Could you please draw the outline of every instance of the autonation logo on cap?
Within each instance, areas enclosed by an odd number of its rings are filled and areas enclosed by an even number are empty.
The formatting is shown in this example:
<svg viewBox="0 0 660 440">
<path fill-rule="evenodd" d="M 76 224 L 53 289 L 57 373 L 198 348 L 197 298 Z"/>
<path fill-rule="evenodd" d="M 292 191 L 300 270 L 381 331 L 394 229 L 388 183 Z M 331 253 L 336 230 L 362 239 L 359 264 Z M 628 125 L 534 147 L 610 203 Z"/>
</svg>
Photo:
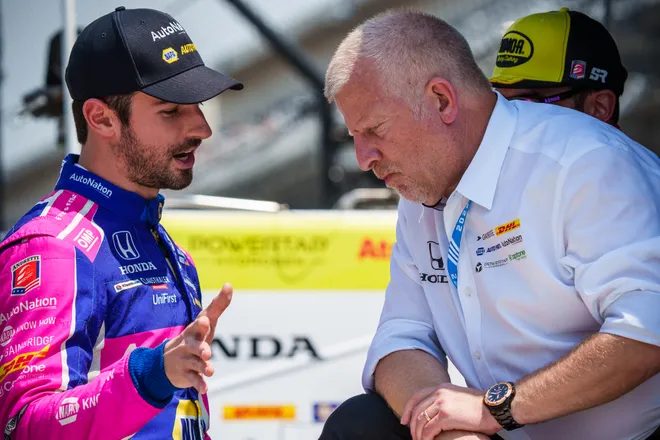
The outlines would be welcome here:
<svg viewBox="0 0 660 440">
<path fill-rule="evenodd" d="M 108 199 L 112 196 L 112 190 L 106 187 L 102 184 L 94 179 L 93 178 L 80 175 L 74 173 L 70 176 L 70 180 L 72 180 L 81 183 L 90 187 L 96 190 Z"/>
</svg>

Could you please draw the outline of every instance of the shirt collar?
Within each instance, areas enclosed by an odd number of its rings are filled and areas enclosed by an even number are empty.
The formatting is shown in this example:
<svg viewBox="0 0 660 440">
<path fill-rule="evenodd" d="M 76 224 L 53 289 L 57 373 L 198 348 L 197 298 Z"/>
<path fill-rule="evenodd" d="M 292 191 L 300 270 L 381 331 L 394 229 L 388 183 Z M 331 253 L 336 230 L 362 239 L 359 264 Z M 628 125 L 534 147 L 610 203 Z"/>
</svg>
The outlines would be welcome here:
<svg viewBox="0 0 660 440">
<path fill-rule="evenodd" d="M 69 154 L 64 159 L 59 178 L 55 187 L 56 190 L 64 189 L 73 191 L 112 211 L 119 217 L 123 217 L 133 222 L 140 221 L 152 226 L 157 225 L 160 219 L 165 198 L 160 193 L 153 199 L 145 199 L 136 193 L 125 190 L 113 184 L 78 165 L 79 155 Z"/>
<path fill-rule="evenodd" d="M 497 101 L 488 123 L 485 133 L 478 149 L 470 164 L 460 180 L 456 190 L 468 199 L 486 208 L 491 209 L 501 170 L 517 121 L 517 107 L 497 92 Z"/>
</svg>

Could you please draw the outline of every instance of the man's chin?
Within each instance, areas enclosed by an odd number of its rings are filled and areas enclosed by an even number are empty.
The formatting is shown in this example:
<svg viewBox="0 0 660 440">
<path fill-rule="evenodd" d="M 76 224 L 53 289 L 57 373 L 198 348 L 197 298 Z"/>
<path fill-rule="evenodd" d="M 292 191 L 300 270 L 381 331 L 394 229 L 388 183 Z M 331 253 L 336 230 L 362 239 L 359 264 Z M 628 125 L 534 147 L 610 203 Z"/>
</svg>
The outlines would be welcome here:
<svg viewBox="0 0 660 440">
<path fill-rule="evenodd" d="M 409 191 L 405 188 L 396 188 L 392 187 L 391 189 L 392 189 L 402 198 L 407 200 L 411 202 L 419 203 L 423 203 L 423 199 L 420 196 L 420 195 L 413 192 Z"/>
<path fill-rule="evenodd" d="M 175 173 L 177 177 L 170 178 L 163 186 L 164 189 L 176 190 L 180 190 L 188 187 L 192 183 L 193 177 L 192 169 L 187 170 L 179 170 Z"/>
</svg>

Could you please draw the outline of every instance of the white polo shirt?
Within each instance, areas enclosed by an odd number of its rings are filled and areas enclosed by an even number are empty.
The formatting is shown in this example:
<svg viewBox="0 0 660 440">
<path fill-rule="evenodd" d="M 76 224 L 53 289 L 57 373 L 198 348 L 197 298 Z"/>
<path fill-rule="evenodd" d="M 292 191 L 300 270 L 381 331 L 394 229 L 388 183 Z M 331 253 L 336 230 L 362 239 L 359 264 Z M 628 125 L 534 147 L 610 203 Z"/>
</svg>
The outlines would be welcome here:
<svg viewBox="0 0 660 440">
<path fill-rule="evenodd" d="M 379 326 L 369 351 L 363 377 L 364 389 L 373 389 L 373 372 L 378 361 L 389 353 L 405 349 L 422 349 L 446 364 L 446 353 L 471 387 L 484 390 L 498 381 L 516 381 L 560 358 L 589 336 L 600 331 L 660 346 L 660 158 L 614 128 L 592 117 L 557 106 L 508 100 L 499 96 L 481 145 L 457 187 L 444 206 L 430 208 L 403 199 L 398 208 L 397 241 L 392 253 L 391 276 Z M 660 375 L 655 376 L 625 395 L 605 405 L 500 435 L 513 439 L 635 439 L 647 437 L 660 422 Z M 458 265 L 458 290 L 450 283 L 446 267 L 448 243 L 457 220 L 467 201 L 472 201 L 463 232 Z"/>
</svg>

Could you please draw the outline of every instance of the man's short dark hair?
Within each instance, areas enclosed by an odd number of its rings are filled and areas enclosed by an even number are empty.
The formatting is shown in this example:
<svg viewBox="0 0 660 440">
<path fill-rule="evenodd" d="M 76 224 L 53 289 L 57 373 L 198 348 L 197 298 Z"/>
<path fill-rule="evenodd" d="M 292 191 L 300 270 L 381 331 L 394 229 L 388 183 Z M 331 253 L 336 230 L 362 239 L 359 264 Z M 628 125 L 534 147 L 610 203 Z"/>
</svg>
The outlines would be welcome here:
<svg viewBox="0 0 660 440">
<path fill-rule="evenodd" d="M 131 113 L 131 105 L 133 93 L 129 94 L 121 95 L 116 95 L 98 98 L 107 104 L 109 108 L 115 112 L 123 125 L 128 126 Z M 72 111 L 76 129 L 77 138 L 79 143 L 83 144 L 87 141 L 88 131 L 88 125 L 83 113 L 83 106 L 85 101 L 77 100 L 72 101 Z"/>
</svg>

